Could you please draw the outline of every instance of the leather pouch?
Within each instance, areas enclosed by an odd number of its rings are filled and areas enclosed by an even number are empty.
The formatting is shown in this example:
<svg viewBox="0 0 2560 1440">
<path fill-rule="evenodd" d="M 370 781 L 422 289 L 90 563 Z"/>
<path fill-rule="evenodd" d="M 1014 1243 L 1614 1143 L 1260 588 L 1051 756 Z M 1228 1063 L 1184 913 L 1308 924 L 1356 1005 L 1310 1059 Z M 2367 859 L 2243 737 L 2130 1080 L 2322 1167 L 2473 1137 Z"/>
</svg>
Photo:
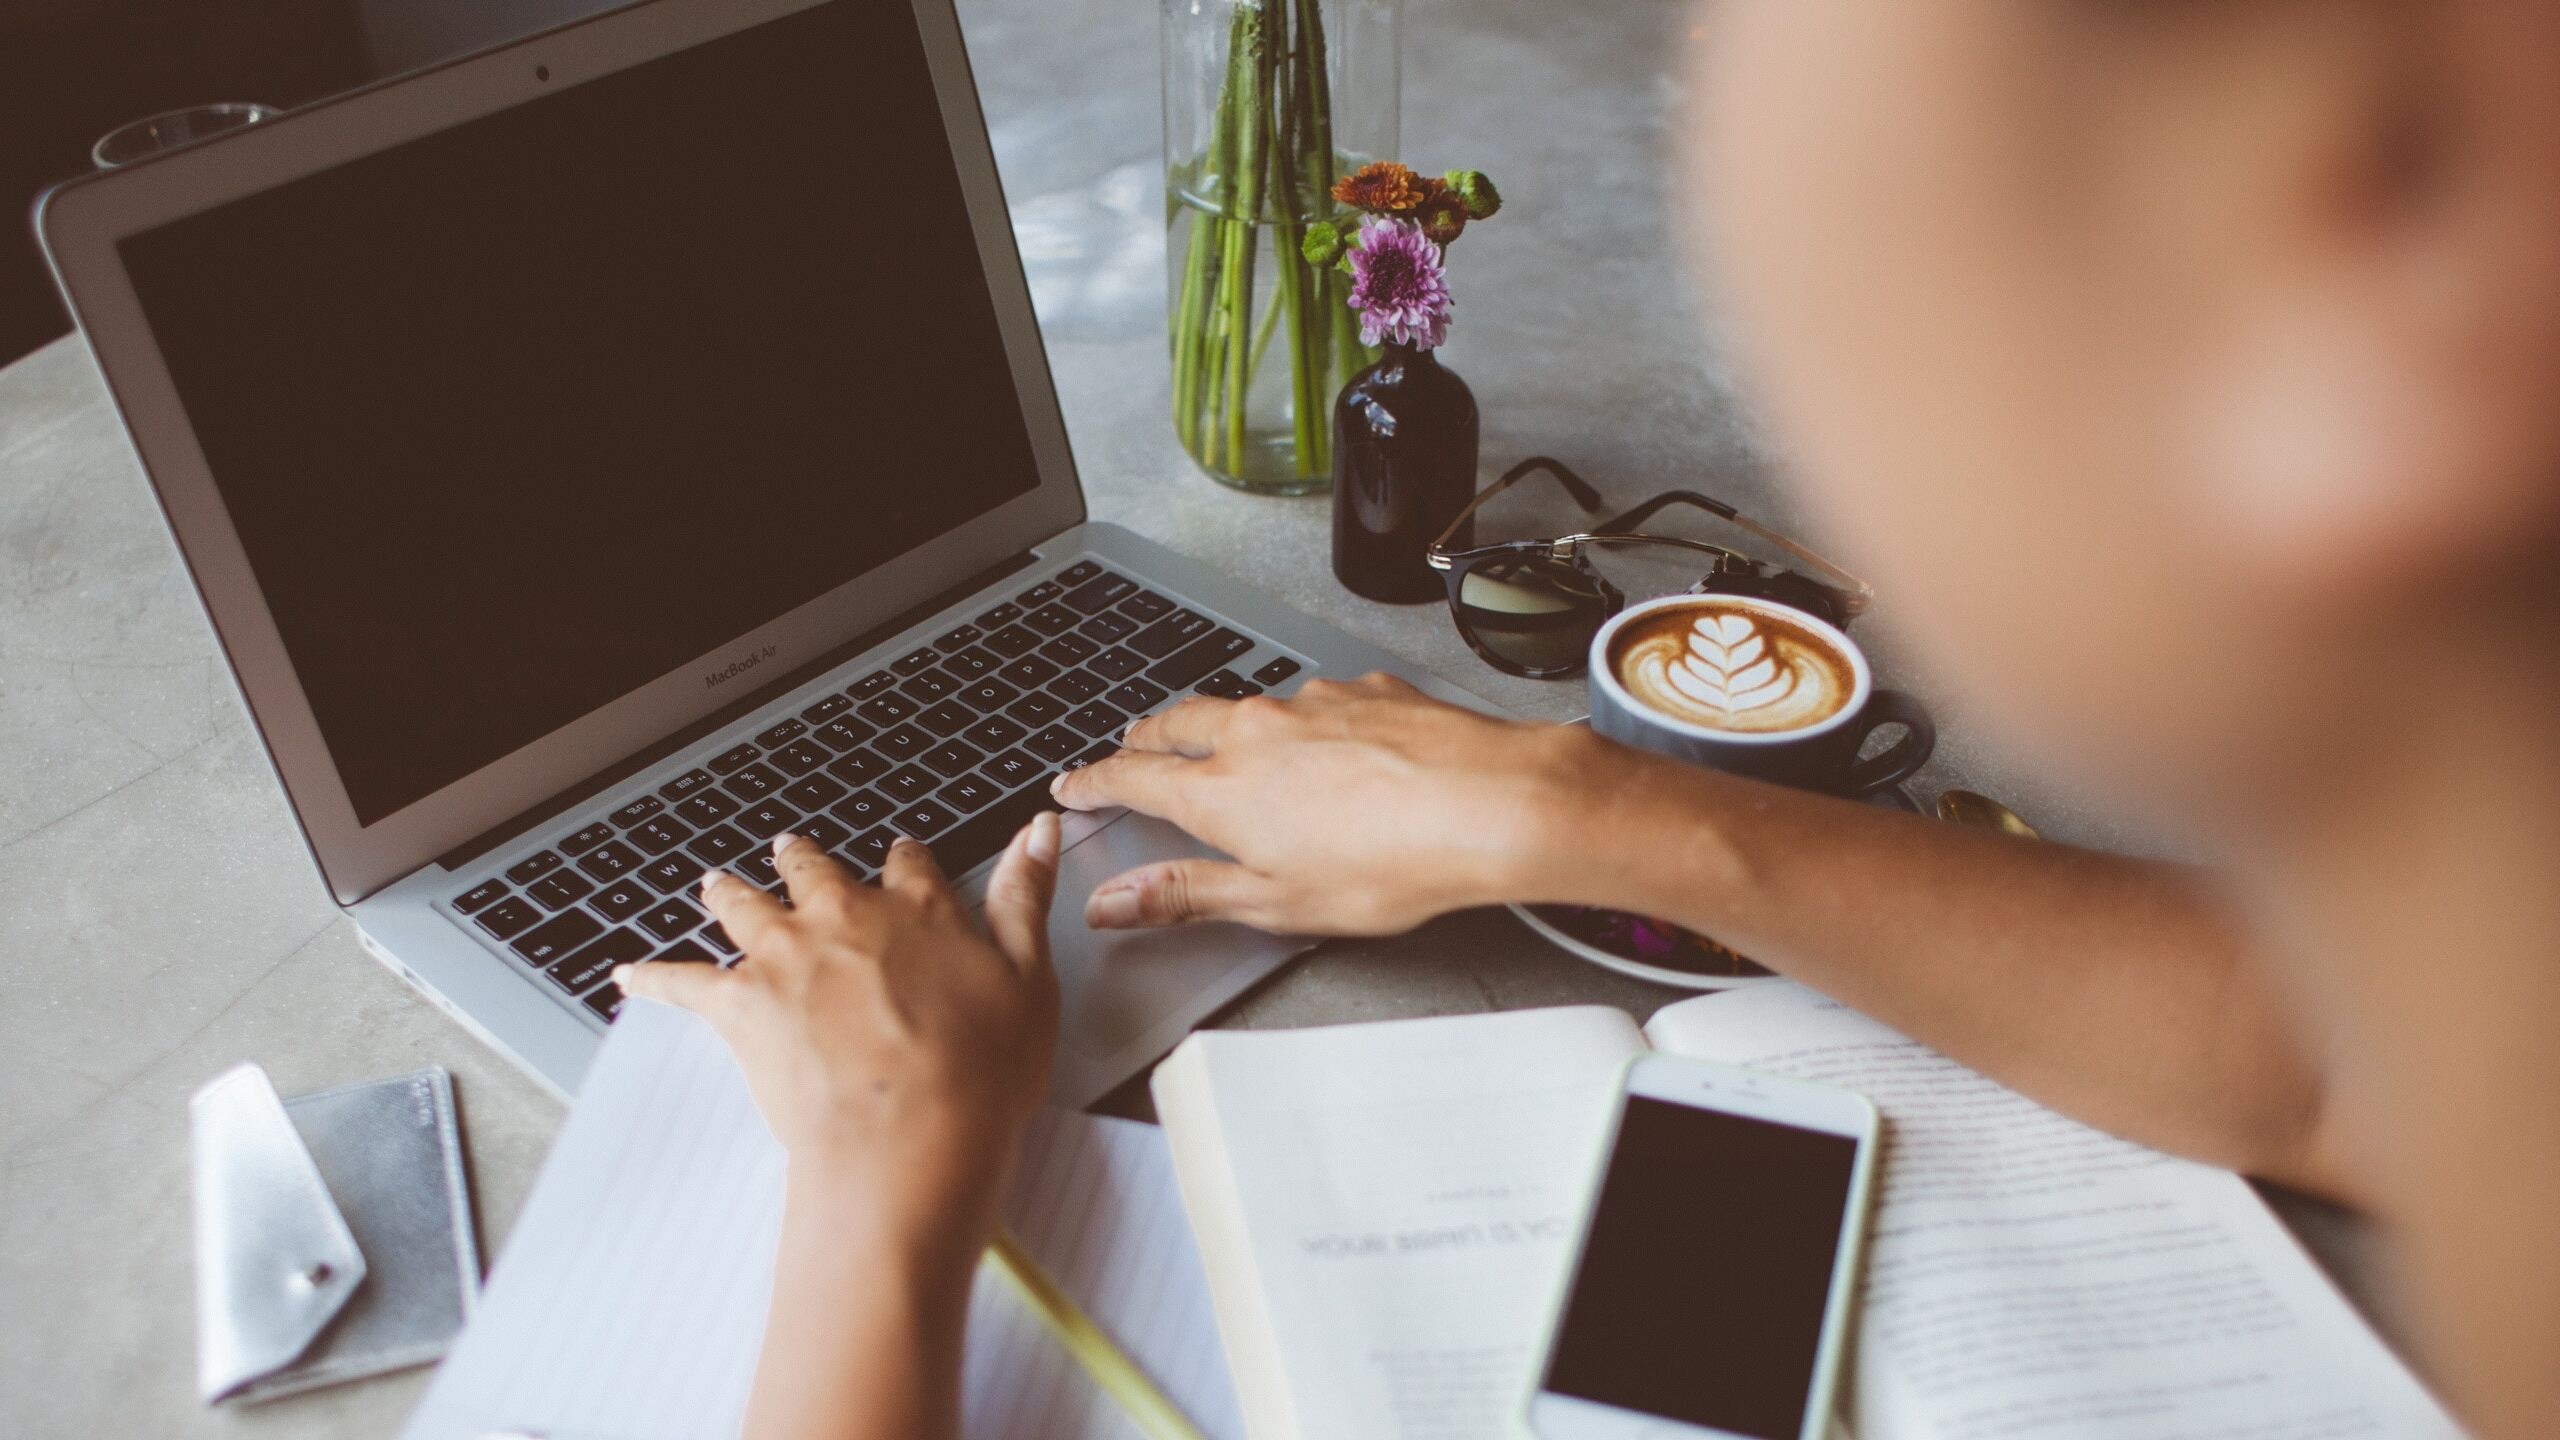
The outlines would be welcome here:
<svg viewBox="0 0 2560 1440">
<path fill-rule="evenodd" d="M 449 1074 L 440 1068 L 281 1100 L 260 1067 L 241 1064 L 200 1088 L 190 1100 L 199 1389 L 206 1402 L 264 1399 L 433 1361 L 461 1329 L 477 1294 L 479 1269 Z"/>
</svg>

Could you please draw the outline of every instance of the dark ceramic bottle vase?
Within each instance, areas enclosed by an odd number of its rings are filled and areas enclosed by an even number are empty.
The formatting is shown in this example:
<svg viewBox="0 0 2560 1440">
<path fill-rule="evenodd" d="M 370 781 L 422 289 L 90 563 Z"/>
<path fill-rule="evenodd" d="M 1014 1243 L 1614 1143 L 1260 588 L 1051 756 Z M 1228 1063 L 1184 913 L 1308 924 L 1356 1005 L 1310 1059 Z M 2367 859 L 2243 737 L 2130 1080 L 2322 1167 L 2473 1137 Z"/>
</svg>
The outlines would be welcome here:
<svg viewBox="0 0 2560 1440">
<path fill-rule="evenodd" d="M 1391 604 L 1442 599 L 1445 584 L 1425 560 L 1426 549 L 1475 494 L 1480 417 L 1466 382 L 1440 364 L 1432 351 L 1390 344 L 1383 358 L 1347 383 L 1335 405 L 1333 565 L 1340 583 L 1358 595 Z"/>
</svg>

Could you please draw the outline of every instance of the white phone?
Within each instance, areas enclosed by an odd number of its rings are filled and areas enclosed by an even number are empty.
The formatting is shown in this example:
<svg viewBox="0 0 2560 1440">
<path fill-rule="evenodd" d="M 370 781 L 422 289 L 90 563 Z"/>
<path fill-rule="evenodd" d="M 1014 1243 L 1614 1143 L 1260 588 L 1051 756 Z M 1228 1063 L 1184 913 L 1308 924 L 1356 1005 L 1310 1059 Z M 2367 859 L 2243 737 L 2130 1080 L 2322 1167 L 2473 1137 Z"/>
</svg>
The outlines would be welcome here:
<svg viewBox="0 0 2560 1440">
<path fill-rule="evenodd" d="M 1878 1112 L 1864 1097 L 1835 1087 L 1658 1055 L 1637 1058 L 1626 1073 L 1618 1114 L 1527 1404 L 1527 1426 L 1545 1440 L 1821 1440 L 1827 1431 L 1858 1271 L 1879 1131 Z"/>
</svg>

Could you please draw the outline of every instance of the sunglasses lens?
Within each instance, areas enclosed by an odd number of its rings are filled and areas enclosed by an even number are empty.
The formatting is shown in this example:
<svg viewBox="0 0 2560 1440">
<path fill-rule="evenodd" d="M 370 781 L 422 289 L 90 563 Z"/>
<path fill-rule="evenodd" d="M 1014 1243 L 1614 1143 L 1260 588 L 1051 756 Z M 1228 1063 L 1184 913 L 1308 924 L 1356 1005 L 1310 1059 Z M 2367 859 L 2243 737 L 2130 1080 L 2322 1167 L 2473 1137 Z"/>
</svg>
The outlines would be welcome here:
<svg viewBox="0 0 2560 1440">
<path fill-rule="evenodd" d="M 1617 607 L 1618 597 L 1594 576 L 1570 564 L 1547 557 L 1494 556 L 1470 566 L 1459 580 L 1455 611 L 1457 621 L 1485 651 L 1512 666 L 1535 673 L 1561 673 L 1581 665 L 1591 638 Z"/>
</svg>

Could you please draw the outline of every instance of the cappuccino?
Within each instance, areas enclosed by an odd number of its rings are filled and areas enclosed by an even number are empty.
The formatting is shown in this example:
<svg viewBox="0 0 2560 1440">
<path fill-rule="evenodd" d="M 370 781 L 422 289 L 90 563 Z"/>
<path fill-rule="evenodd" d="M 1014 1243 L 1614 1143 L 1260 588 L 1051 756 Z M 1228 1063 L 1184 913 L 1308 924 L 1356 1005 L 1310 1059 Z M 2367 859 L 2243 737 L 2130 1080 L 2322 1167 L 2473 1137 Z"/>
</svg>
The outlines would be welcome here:
<svg viewBox="0 0 2560 1440">
<path fill-rule="evenodd" d="M 1605 656 L 1612 676 L 1631 699 L 1672 721 L 1728 734 L 1777 736 L 1818 726 L 1841 714 L 1857 697 L 1859 675 L 1854 662 L 1833 639 L 1779 607 L 1704 596 L 1653 608 L 1616 629 Z"/>
</svg>

